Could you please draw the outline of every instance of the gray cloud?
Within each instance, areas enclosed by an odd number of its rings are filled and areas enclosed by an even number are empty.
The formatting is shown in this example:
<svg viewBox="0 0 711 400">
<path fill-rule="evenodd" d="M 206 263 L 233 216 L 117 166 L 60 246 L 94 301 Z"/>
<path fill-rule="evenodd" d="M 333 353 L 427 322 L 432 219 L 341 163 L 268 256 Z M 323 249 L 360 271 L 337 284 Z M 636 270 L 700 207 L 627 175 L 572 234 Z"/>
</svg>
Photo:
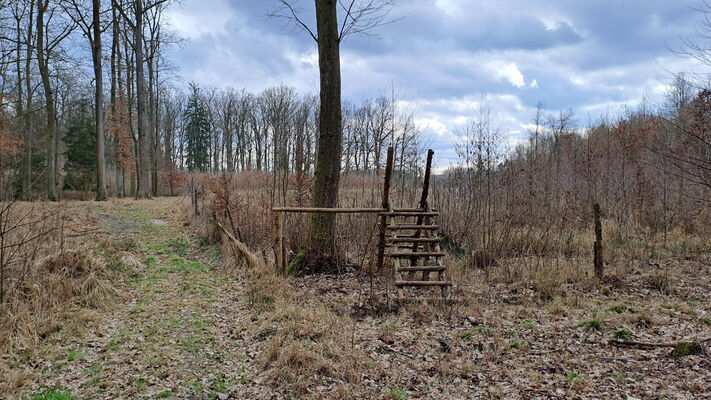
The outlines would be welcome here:
<svg viewBox="0 0 711 400">
<path fill-rule="evenodd" d="M 452 149 L 452 129 L 472 114 L 481 94 L 503 116 L 512 132 L 524 135 L 521 127 L 528 123 L 536 102 L 542 98 L 551 110 L 574 108 L 580 119 L 594 118 L 615 107 L 636 102 L 645 94 L 658 101 L 663 98 L 662 85 L 668 82 L 664 71 L 690 68 L 691 63 L 671 53 L 668 48 L 678 46 L 680 37 L 691 37 L 701 16 L 682 2 L 659 0 L 548 1 L 544 0 L 411 0 L 400 4 L 391 14 L 398 21 L 376 29 L 377 37 L 351 36 L 342 45 L 343 94 L 354 102 L 379 95 L 392 84 L 400 89 L 403 99 L 412 106 L 426 134 L 435 148 Z M 212 0 L 209 7 L 196 0 L 184 0 L 182 9 L 175 6 L 170 12 L 177 32 L 191 40 L 182 48 L 173 51 L 184 79 L 215 86 L 231 86 L 256 91 L 277 84 L 291 85 L 302 91 L 317 92 L 318 73 L 315 44 L 309 36 L 284 26 L 284 21 L 266 18 L 275 3 L 261 0 Z M 312 23 L 313 1 L 300 0 L 304 17 Z"/>
</svg>

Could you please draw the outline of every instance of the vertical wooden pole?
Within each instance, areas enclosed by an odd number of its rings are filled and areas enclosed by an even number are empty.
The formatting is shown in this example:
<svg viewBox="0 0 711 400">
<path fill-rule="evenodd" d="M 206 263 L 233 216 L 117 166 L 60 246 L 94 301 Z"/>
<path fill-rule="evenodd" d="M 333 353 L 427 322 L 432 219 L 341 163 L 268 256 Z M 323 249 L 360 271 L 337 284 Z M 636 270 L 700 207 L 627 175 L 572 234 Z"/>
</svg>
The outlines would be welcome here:
<svg viewBox="0 0 711 400">
<path fill-rule="evenodd" d="M 191 200 L 194 210 L 194 215 L 195 217 L 199 217 L 198 199 L 197 186 L 194 176 L 192 179 L 190 187 L 191 196 Z"/>
<path fill-rule="evenodd" d="M 393 159 L 393 147 L 388 148 L 387 156 L 385 176 L 383 192 L 382 208 L 386 210 L 390 210 L 389 195 L 392 175 Z M 377 261 L 377 271 L 381 273 L 383 265 L 385 249 L 385 244 L 386 227 L 388 223 L 387 216 L 382 214 L 380 221 L 379 239 Z"/>
<path fill-rule="evenodd" d="M 427 155 L 426 167 L 425 172 L 421 197 L 420 202 L 418 207 L 427 212 L 429 208 L 427 201 L 429 189 L 429 185 L 431 172 L 431 168 L 432 160 L 434 152 L 432 149 L 429 149 Z M 425 221 L 424 216 L 418 216 L 416 224 L 421 226 Z M 420 243 L 414 242 L 412 248 L 412 252 L 417 252 L 419 244 Z M 417 230 L 414 234 L 414 238 L 419 238 L 421 235 L 421 231 Z M 411 265 L 416 265 L 417 261 L 417 257 L 413 257 L 411 260 Z M 427 274 L 423 272 L 423 278 Z"/>
<path fill-rule="evenodd" d="M 283 250 L 283 241 L 282 212 L 275 212 L 273 217 L 274 219 L 274 242 L 273 244 L 275 257 L 275 261 L 277 273 L 284 273 Z"/>
<path fill-rule="evenodd" d="M 422 191 L 419 207 L 426 210 L 428 207 L 427 201 L 429 189 L 429 185 L 431 172 L 431 168 L 432 160 L 434 152 L 432 149 L 428 149 L 425 173 Z"/>
<path fill-rule="evenodd" d="M 602 228 L 600 216 L 600 207 L 598 203 L 593 204 L 594 228 L 595 235 L 594 250 L 594 269 L 596 277 L 601 280 L 604 275 L 604 261 L 603 257 L 602 234 Z"/>
</svg>

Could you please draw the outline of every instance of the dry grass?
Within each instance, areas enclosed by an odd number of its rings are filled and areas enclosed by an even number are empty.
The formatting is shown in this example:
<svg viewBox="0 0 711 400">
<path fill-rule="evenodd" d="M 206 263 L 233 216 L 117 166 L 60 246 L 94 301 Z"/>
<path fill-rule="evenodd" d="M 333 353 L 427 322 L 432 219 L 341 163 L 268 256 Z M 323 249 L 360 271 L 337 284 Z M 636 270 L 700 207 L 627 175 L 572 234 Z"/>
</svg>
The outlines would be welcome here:
<svg viewBox="0 0 711 400">
<path fill-rule="evenodd" d="M 295 395 L 302 395 L 317 386 L 331 383 L 344 382 L 355 383 L 360 379 L 366 363 L 364 354 L 349 342 L 348 337 L 344 334 L 353 323 L 348 316 L 339 316 L 312 297 L 296 298 L 297 292 L 283 276 L 278 276 L 265 260 L 251 251 L 242 243 L 224 231 L 223 250 L 233 262 L 228 267 L 245 281 L 245 301 L 252 312 L 253 327 L 249 333 L 257 341 L 265 342 L 259 361 L 259 368 L 266 378 L 266 382 L 278 391 Z M 340 390 L 343 394 L 346 388 L 340 385 Z"/>
<path fill-rule="evenodd" d="M 101 229 L 100 223 L 82 210 L 41 203 L 17 203 L 13 214 L 24 219 L 6 240 L 21 244 L 12 249 L 22 255 L 21 259 L 6 266 L 5 297 L 0 307 L 0 354 L 7 360 L 11 360 L 35 350 L 41 340 L 65 327 L 69 329 L 77 321 L 85 321 L 93 316 L 82 310 L 101 310 L 110 305 L 117 292 L 108 279 L 109 274 L 104 259 L 96 253 L 94 245 L 100 242 L 94 239 Z M 0 371 L 7 379 L 0 379 L 0 396 L 12 394 L 22 383 L 22 376 L 16 371 Z M 38 239 L 31 241 L 16 240 L 23 237 L 33 237 L 26 234 L 37 235 Z M 33 220 L 33 215 L 43 217 Z M 3 362 L 2 368 L 8 368 Z"/>
</svg>

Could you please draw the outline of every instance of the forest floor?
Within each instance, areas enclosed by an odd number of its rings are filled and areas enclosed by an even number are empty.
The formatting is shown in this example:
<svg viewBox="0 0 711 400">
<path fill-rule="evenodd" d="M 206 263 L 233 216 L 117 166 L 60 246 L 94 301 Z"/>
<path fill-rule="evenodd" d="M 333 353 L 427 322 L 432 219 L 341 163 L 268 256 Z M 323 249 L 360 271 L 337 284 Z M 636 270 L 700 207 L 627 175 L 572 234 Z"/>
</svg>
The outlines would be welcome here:
<svg viewBox="0 0 711 400">
<path fill-rule="evenodd" d="M 288 279 L 288 295 L 258 292 L 251 277 L 223 260 L 220 248 L 193 233 L 180 198 L 161 198 L 148 201 L 116 200 L 105 203 L 71 202 L 72 211 L 92 214 L 103 231 L 96 239 L 98 253 L 105 252 L 106 244 L 137 259 L 133 266 L 117 268 L 111 280 L 120 295 L 80 328 L 62 329 L 43 340 L 37 349 L 22 357 L 5 358 L 11 369 L 22 372 L 24 379 L 17 396 L 28 399 L 205 398 L 267 399 L 306 398 L 455 399 L 612 398 L 711 399 L 711 307 L 711 264 L 689 260 L 626 264 L 624 276 L 604 283 L 560 284 L 552 298 L 544 300 L 526 283 L 491 283 L 474 270 L 454 288 L 461 302 L 448 306 L 415 305 L 376 313 L 366 311 L 368 280 L 351 272 L 340 276 L 319 275 Z M 698 341 L 706 346 L 706 354 L 674 357 L 671 347 L 617 347 L 607 342 L 615 337 L 636 341 L 674 344 L 681 340 Z"/>
</svg>

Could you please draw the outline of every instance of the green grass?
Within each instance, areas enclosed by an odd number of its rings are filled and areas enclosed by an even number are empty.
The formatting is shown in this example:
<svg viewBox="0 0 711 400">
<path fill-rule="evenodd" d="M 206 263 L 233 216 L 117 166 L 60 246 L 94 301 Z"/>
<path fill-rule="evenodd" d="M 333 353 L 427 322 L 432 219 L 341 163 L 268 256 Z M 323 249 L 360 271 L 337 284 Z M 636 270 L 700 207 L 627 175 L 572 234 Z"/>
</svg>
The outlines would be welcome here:
<svg viewBox="0 0 711 400">
<path fill-rule="evenodd" d="M 31 396 L 31 400 L 74 400 L 75 398 L 70 392 L 62 390 L 49 390 Z"/>
<path fill-rule="evenodd" d="M 463 332 L 458 335 L 459 338 L 463 340 L 470 340 L 472 337 L 472 333 L 470 332 Z"/>
<path fill-rule="evenodd" d="M 602 322 L 598 316 L 598 312 L 593 310 L 591 319 L 579 322 L 578 326 L 583 327 L 589 331 L 595 331 L 602 332 Z"/>
<path fill-rule="evenodd" d="M 171 265 L 168 267 L 161 267 L 160 270 L 171 273 L 182 273 L 185 275 L 192 271 L 205 272 L 209 269 L 209 266 L 205 266 L 199 263 L 195 262 L 190 262 L 182 258 L 175 257 L 171 259 Z"/>
<path fill-rule="evenodd" d="M 404 389 L 397 388 L 392 390 L 391 390 L 388 395 L 388 399 L 397 400 L 403 400 L 408 399 L 409 395 L 407 391 Z"/>
<path fill-rule="evenodd" d="M 212 378 L 209 381 L 209 387 L 208 385 L 209 390 L 215 392 L 219 393 L 223 393 L 227 391 L 227 385 L 224 374 L 220 374 L 218 377 Z"/>
<path fill-rule="evenodd" d="M 70 362 L 79 361 L 83 360 L 85 357 L 84 353 L 80 352 L 75 349 L 71 349 L 68 354 L 66 359 Z"/>
<path fill-rule="evenodd" d="M 626 329 L 622 328 L 617 330 L 613 333 L 613 337 L 616 339 L 623 340 L 629 340 L 631 337 L 631 332 Z"/>
<path fill-rule="evenodd" d="M 711 325 L 711 317 L 704 317 L 699 319 L 699 322 L 706 325 Z"/>
<path fill-rule="evenodd" d="M 524 326 L 525 328 L 530 329 L 534 329 L 535 327 L 534 323 L 531 321 L 525 321 Z"/>
<path fill-rule="evenodd" d="M 485 336 L 491 336 L 491 329 L 487 327 L 478 327 L 477 330 L 480 333 Z"/>
<path fill-rule="evenodd" d="M 157 394 L 156 393 L 156 398 L 169 398 L 173 396 L 173 393 L 169 390 L 165 390 L 167 391 L 163 391 Z"/>
<path fill-rule="evenodd" d="M 191 322 L 188 326 L 193 329 L 200 330 L 207 330 L 211 325 L 212 324 L 208 321 L 204 320 L 200 320 L 192 322 Z"/>
<path fill-rule="evenodd" d="M 509 348 L 518 349 L 519 349 L 523 346 L 522 345 L 519 341 L 515 341 L 511 343 L 510 342 Z"/>
<path fill-rule="evenodd" d="M 183 239 L 171 239 L 166 242 L 167 246 L 171 248 L 175 253 L 183 257 L 187 256 L 187 250 L 189 246 L 189 243 Z"/>
<path fill-rule="evenodd" d="M 584 380 L 584 378 L 575 372 L 568 372 L 566 375 L 566 379 L 569 381 L 580 381 Z"/>
</svg>

